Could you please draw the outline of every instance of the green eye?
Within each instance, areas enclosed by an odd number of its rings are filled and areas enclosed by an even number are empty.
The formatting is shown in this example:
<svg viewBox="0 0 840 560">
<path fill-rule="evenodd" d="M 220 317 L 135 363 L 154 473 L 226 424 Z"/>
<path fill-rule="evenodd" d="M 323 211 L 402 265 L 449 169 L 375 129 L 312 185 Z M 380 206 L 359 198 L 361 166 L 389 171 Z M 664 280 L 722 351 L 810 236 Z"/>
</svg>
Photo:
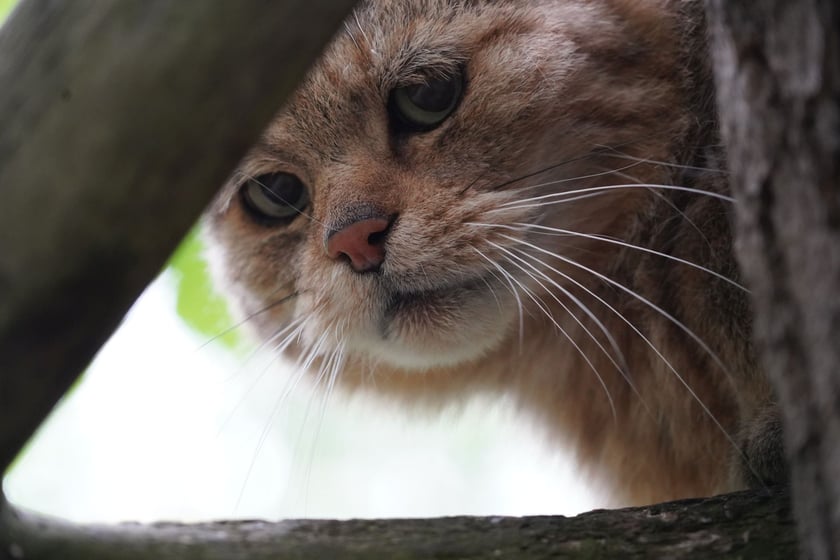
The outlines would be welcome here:
<svg viewBox="0 0 840 560">
<path fill-rule="evenodd" d="M 426 131 L 437 127 L 455 110 L 461 98 L 463 87 L 463 76 L 458 72 L 456 75 L 440 78 L 431 78 L 425 82 L 396 88 L 392 91 L 389 104 L 391 114 L 401 126 L 411 131 Z"/>
<path fill-rule="evenodd" d="M 309 191 L 299 178 L 292 174 L 281 172 L 261 175 L 250 179 L 242 186 L 240 192 L 244 206 L 253 217 L 263 222 L 274 223 L 290 222 L 306 208 L 309 202 Z"/>
</svg>

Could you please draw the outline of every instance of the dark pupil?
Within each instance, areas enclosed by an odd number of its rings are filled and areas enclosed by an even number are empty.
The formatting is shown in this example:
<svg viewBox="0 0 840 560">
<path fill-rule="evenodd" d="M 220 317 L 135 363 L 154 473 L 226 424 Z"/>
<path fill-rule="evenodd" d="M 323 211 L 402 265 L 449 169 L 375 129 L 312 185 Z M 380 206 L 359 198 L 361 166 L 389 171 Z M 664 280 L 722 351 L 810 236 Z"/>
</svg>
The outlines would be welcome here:
<svg viewBox="0 0 840 560">
<path fill-rule="evenodd" d="M 260 177 L 259 182 L 262 186 L 264 194 L 271 200 L 279 204 L 293 205 L 299 200 L 301 195 L 302 183 L 295 177 L 291 175 L 278 173 L 266 176 Z"/>
<path fill-rule="evenodd" d="M 406 95 L 414 105 L 423 110 L 431 112 L 442 112 L 449 108 L 456 93 L 456 84 L 454 79 L 450 78 L 443 79 L 433 79 L 426 83 L 406 86 Z"/>
</svg>

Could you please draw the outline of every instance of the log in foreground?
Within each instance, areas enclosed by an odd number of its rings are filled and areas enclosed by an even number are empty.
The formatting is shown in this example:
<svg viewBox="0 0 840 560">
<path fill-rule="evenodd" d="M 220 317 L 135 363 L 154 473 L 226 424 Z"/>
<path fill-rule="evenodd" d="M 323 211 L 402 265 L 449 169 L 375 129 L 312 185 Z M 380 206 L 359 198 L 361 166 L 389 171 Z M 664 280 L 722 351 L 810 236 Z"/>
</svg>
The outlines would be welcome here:
<svg viewBox="0 0 840 560">
<path fill-rule="evenodd" d="M 152 279 L 238 161 L 255 141 L 350 9 L 355 0 L 177 0 L 74 1 L 24 0 L 0 30 L 0 289 L 0 474 L 114 329 L 135 298 Z"/>
<path fill-rule="evenodd" d="M 78 526 L 17 511 L 7 506 L 0 514 L 0 558 L 39 560 L 122 560 L 200 558 L 206 560 L 312 559 L 349 560 L 413 560 L 446 559 L 641 558 L 721 558 L 790 559 L 798 556 L 795 529 L 786 488 L 777 488 L 633 508 L 595 511 L 569 518 L 560 516 L 522 517 L 459 517 L 426 519 L 362 520 L 294 520 L 271 523 L 260 521 L 229 521 L 192 525 L 172 524 L 101 526 Z"/>
</svg>

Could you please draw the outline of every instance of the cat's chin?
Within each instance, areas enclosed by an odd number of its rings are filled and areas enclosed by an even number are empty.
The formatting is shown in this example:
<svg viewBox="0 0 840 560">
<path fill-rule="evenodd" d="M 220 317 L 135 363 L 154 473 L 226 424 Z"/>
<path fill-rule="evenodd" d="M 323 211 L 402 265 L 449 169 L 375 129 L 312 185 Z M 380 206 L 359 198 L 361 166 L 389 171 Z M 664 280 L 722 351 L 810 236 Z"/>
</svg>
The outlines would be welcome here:
<svg viewBox="0 0 840 560">
<path fill-rule="evenodd" d="M 447 345 L 441 345 L 435 348 L 407 343 L 382 345 L 376 344 L 367 344 L 366 351 L 368 356 L 376 361 L 401 370 L 420 372 L 454 367 L 479 360 L 495 347 L 499 341 L 495 344 L 485 344 L 462 345 L 458 347 Z"/>
<path fill-rule="evenodd" d="M 358 338 L 353 345 L 374 360 L 402 369 L 418 371 L 451 367 L 481 359 L 500 345 L 509 334 L 514 315 L 513 310 L 482 284 L 481 288 L 474 283 L 440 291 L 401 293 L 391 298 L 382 316 L 376 333 Z"/>
<path fill-rule="evenodd" d="M 423 343 L 418 344 L 407 341 L 391 342 L 383 344 L 374 342 L 365 344 L 365 353 L 374 360 L 402 370 L 420 372 L 454 367 L 479 360 L 496 347 L 501 341 L 502 337 L 492 338 L 486 337 L 482 340 L 477 340 L 470 344 L 453 345 L 449 344 L 441 344 L 439 340 L 433 341 L 429 344 Z"/>
</svg>

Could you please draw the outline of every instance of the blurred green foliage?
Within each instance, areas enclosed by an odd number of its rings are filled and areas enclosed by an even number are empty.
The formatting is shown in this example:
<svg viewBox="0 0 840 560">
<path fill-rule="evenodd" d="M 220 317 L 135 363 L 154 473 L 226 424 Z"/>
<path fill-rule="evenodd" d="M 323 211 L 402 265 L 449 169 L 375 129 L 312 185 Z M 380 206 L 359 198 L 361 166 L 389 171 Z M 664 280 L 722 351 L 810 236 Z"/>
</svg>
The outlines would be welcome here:
<svg viewBox="0 0 840 560">
<path fill-rule="evenodd" d="M 175 276 L 177 284 L 176 289 L 177 295 L 176 312 L 185 323 L 209 341 L 218 341 L 231 350 L 244 350 L 245 344 L 244 338 L 228 311 L 225 301 L 213 288 L 209 275 L 206 262 L 203 257 L 204 247 L 197 228 L 194 228 L 182 242 L 168 263 L 170 272 Z"/>
<path fill-rule="evenodd" d="M 11 8 L 16 4 L 17 0 L 0 0 L 0 24 L 4 20 Z"/>
</svg>

